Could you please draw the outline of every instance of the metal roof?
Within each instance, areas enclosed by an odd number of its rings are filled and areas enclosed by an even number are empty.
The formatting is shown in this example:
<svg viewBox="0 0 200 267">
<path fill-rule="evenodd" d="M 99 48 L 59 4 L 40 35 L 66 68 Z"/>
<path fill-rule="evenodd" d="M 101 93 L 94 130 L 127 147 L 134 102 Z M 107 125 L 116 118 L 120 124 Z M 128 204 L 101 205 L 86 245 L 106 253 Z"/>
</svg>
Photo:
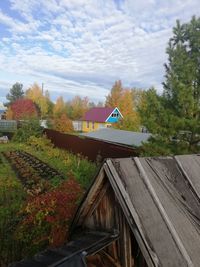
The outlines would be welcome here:
<svg viewBox="0 0 200 267">
<path fill-rule="evenodd" d="M 102 129 L 95 131 L 87 133 L 82 133 L 81 135 L 83 136 L 110 142 L 121 144 L 125 145 L 138 147 L 142 145 L 142 142 L 147 142 L 151 135 L 150 133 L 146 133 L 127 131 L 109 128 L 104 128 L 106 129 Z"/>
<path fill-rule="evenodd" d="M 104 164 L 85 197 L 73 221 L 73 227 L 80 224 L 82 225 L 87 218 L 87 212 L 92 204 L 92 199 L 96 196 L 105 180 L 108 180 L 120 205 L 126 219 L 135 237 L 149 267 L 156 267 L 160 266 L 167 267 L 199 267 L 200 257 L 200 155 L 181 155 L 183 156 L 148 158 L 129 158 L 106 160 Z"/>
<path fill-rule="evenodd" d="M 93 107 L 95 108 L 91 108 L 89 111 L 88 110 L 85 114 L 82 119 L 83 121 L 100 122 L 105 122 L 109 115 L 113 112 L 115 108 L 107 107 Z"/>
</svg>

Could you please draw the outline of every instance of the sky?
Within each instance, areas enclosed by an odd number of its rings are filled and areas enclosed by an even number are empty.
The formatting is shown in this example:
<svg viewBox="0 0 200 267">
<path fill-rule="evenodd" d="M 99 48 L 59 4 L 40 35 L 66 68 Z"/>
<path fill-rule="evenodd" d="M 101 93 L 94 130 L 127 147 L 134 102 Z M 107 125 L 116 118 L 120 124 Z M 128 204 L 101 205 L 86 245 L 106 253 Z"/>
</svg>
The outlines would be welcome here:
<svg viewBox="0 0 200 267">
<path fill-rule="evenodd" d="M 93 102 L 104 101 L 115 81 L 121 79 L 124 87 L 134 87 L 147 89 L 154 85 L 159 92 L 162 92 L 162 82 L 164 78 L 164 65 L 167 61 L 166 49 L 168 41 L 172 34 L 172 29 L 178 19 L 182 22 L 189 22 L 193 14 L 200 17 L 200 9 L 199 0 L 0 0 L 0 102 L 4 102 L 6 94 L 15 82 L 21 82 L 24 86 L 24 90 L 28 89 L 35 81 L 40 85 L 44 84 L 44 90 L 49 90 L 52 99 L 54 100 L 61 94 L 66 101 L 77 95 L 88 96 Z"/>
</svg>

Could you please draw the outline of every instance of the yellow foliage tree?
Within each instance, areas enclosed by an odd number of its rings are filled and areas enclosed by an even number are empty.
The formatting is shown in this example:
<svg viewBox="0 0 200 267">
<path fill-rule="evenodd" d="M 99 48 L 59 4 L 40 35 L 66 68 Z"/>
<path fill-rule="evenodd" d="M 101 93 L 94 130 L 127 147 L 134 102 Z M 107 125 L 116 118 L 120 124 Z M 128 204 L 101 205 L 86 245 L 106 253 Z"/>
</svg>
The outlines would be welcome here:
<svg viewBox="0 0 200 267">
<path fill-rule="evenodd" d="M 140 117 L 138 112 L 137 111 L 137 106 L 139 105 L 140 101 L 140 93 L 138 89 L 124 89 L 122 85 L 121 81 L 116 81 L 114 85 L 111 90 L 111 92 L 106 98 L 106 106 L 113 107 L 118 107 L 123 116 L 123 118 L 119 122 L 115 124 L 115 128 L 120 128 L 118 129 L 137 131 L 140 129 Z"/>
<path fill-rule="evenodd" d="M 58 97 L 55 104 L 53 108 L 53 117 L 56 118 L 61 116 L 61 115 L 66 113 L 66 106 L 62 96 L 61 96 L 59 97 Z"/>
<path fill-rule="evenodd" d="M 48 113 L 49 109 L 49 101 L 50 101 L 47 96 L 43 95 L 42 89 L 40 87 L 37 83 L 34 83 L 26 92 L 26 96 L 29 100 L 30 99 L 39 107 L 41 115 L 42 118 L 46 117 Z"/>
<path fill-rule="evenodd" d="M 105 106 L 108 107 L 119 107 L 120 101 L 121 98 L 123 93 L 123 89 L 122 84 L 120 80 L 119 80 L 117 81 L 116 81 L 111 90 L 110 94 L 106 97 L 106 101 Z"/>
<path fill-rule="evenodd" d="M 82 118 L 85 113 L 89 108 L 89 101 L 88 97 L 84 97 L 83 100 L 80 96 L 76 96 L 72 99 L 71 104 L 71 117 L 74 119 L 78 119 Z"/>
<path fill-rule="evenodd" d="M 12 110 L 10 106 L 9 106 L 6 112 L 6 119 L 8 120 L 12 120 L 14 117 L 13 111 Z"/>
<path fill-rule="evenodd" d="M 68 133 L 66 132 L 70 133 L 74 131 L 73 129 L 73 125 L 71 120 L 68 118 L 66 114 L 62 114 L 61 116 L 54 119 L 53 124 L 53 129 L 59 131 L 59 132 Z"/>
</svg>

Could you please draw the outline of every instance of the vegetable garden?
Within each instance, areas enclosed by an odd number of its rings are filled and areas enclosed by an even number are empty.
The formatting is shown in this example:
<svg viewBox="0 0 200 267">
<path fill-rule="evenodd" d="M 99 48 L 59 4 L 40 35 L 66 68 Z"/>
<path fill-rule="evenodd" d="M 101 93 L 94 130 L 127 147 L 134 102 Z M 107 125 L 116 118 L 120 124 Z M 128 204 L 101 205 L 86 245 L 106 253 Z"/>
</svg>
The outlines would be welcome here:
<svg viewBox="0 0 200 267">
<path fill-rule="evenodd" d="M 70 221 L 76 209 L 79 200 L 90 181 L 96 171 L 96 166 L 80 156 L 75 156 L 65 151 L 54 148 L 52 144 L 47 139 L 34 137 L 29 139 L 26 145 L 14 143 L 0 145 L 0 267 L 8 266 L 9 263 L 30 256 L 47 247 L 55 247 L 63 244 L 67 239 Z"/>
</svg>

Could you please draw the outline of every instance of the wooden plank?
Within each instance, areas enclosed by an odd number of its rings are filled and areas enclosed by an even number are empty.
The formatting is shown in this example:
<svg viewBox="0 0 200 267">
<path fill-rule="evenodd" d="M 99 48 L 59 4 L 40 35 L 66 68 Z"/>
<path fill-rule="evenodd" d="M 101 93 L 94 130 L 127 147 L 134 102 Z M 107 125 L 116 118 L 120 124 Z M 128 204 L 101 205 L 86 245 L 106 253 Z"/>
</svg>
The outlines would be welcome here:
<svg viewBox="0 0 200 267">
<path fill-rule="evenodd" d="M 154 200 L 154 202 L 160 212 L 161 215 L 168 228 L 169 229 L 174 240 L 181 253 L 185 259 L 187 263 L 188 266 L 193 267 L 193 264 L 184 246 L 175 229 L 163 207 L 159 200 L 155 191 L 149 180 L 143 167 L 138 158 L 136 157 L 134 160 L 140 172 L 140 174 L 144 181 L 147 187 L 149 192 Z"/>
<path fill-rule="evenodd" d="M 126 218 L 122 213 L 121 219 L 122 217 L 122 225 L 120 231 L 122 233 L 122 237 L 121 241 L 123 250 L 123 260 L 124 262 L 123 267 L 132 267 L 132 256 L 131 247 L 130 230 L 128 224 L 126 222 Z"/>
<path fill-rule="evenodd" d="M 90 209 L 87 214 L 87 217 L 90 217 L 94 211 L 98 206 L 102 199 L 105 195 L 109 187 L 110 186 L 108 182 L 106 182 L 101 189 L 101 190 L 96 197 L 96 198 L 93 203 L 93 204 L 90 208 Z"/>
<path fill-rule="evenodd" d="M 200 166 L 196 164 L 194 160 L 191 160 L 195 157 L 200 157 L 198 156 L 191 155 L 191 156 L 176 156 L 174 157 L 181 171 L 187 180 L 190 185 L 195 196 L 196 196 L 199 202 L 200 198 L 200 187 L 199 176 L 199 172 Z M 189 157 L 189 159 L 187 158 Z M 183 165 L 184 163 L 184 167 Z M 186 171 L 187 169 L 187 173 Z M 197 172 L 197 176 L 196 174 Z M 200 162 L 199 163 L 200 165 Z"/>
<path fill-rule="evenodd" d="M 100 254 L 102 259 L 107 261 L 107 265 L 105 266 L 114 267 L 122 267 L 120 263 L 118 262 L 120 261 L 118 261 L 110 256 L 110 255 L 103 250 L 98 253 Z"/>
<path fill-rule="evenodd" d="M 75 226 L 82 225 L 87 216 L 90 211 L 91 208 L 94 203 L 97 192 L 101 190 L 99 189 L 103 186 L 102 185 L 104 178 L 105 175 L 104 170 L 102 167 L 96 179 L 93 184 L 89 190 L 87 195 L 86 197 L 80 205 L 78 210 L 77 213 L 76 213 L 71 226 L 71 228 L 72 230 Z"/>
<path fill-rule="evenodd" d="M 121 206 L 128 223 L 136 239 L 145 258 L 147 262 L 149 267 L 158 267 L 159 265 L 159 261 L 157 257 L 148 244 L 148 243 L 143 233 L 142 224 L 141 224 L 138 216 L 125 189 L 120 179 L 118 174 L 115 169 L 111 160 L 107 160 L 105 164 L 104 163 L 104 168 L 115 193 Z M 134 219 L 136 221 L 133 221 L 133 217 Z M 112 177 L 114 176 L 115 178 Z"/>
</svg>

